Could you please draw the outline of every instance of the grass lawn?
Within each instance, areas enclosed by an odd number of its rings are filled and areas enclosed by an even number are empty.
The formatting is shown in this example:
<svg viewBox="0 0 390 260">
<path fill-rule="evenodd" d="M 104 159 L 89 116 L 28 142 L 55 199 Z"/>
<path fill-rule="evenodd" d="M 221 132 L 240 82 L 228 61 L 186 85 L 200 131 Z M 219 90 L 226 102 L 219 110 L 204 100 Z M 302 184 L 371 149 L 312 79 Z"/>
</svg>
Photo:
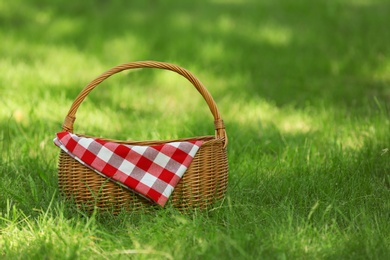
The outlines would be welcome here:
<svg viewBox="0 0 390 260">
<path fill-rule="evenodd" d="M 0 258 L 5 259 L 386 259 L 390 257 L 390 89 L 390 2 L 383 0 L 301 0 L 297 1 L 247 0 L 180 1 L 176 0 L 106 1 L 13 0 L 0 3 Z M 153 212 L 122 212 L 117 216 L 107 213 L 85 214 L 63 200 L 58 190 L 56 169 L 59 151 L 52 141 L 75 97 L 88 82 L 112 66 L 135 60 L 156 60 L 174 63 L 189 69 L 204 83 L 214 97 L 226 124 L 228 136 L 229 182 L 226 198 L 210 209 L 183 214 L 170 206 Z M 74 132 L 111 138 L 136 140 L 177 138 L 213 134 L 213 119 L 205 103 L 190 83 L 174 73 L 157 70 L 138 70 L 121 73 L 107 80 L 91 93 L 78 111 Z"/>
</svg>

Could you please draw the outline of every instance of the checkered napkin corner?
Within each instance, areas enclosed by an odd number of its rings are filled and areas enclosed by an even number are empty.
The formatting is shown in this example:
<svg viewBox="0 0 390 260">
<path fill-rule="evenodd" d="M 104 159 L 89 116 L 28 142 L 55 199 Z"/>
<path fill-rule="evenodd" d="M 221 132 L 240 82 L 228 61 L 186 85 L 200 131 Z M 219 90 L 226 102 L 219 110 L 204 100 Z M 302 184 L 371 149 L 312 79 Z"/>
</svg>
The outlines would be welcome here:
<svg viewBox="0 0 390 260">
<path fill-rule="evenodd" d="M 123 186 L 155 202 L 159 205 L 164 206 L 168 200 L 175 187 L 189 166 L 203 142 L 199 140 L 193 140 L 182 142 L 173 142 L 159 145 L 145 146 L 137 146 L 120 144 L 113 142 L 109 142 L 96 138 L 81 137 L 71 133 L 65 132 L 58 132 L 54 141 L 55 144 L 72 157 L 87 167 L 93 170 L 99 174 L 113 181 L 117 182 Z"/>
</svg>

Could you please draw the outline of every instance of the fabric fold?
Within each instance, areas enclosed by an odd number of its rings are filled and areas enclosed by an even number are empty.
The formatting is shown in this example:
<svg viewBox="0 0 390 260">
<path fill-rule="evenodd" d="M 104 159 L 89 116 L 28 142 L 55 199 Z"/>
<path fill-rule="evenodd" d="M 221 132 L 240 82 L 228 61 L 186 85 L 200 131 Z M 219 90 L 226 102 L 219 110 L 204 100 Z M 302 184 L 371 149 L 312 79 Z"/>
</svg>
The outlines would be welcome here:
<svg viewBox="0 0 390 260">
<path fill-rule="evenodd" d="M 67 132 L 58 132 L 54 141 L 55 144 L 70 156 L 99 174 L 114 181 L 119 183 L 123 186 L 153 201 L 161 206 L 165 205 L 178 182 L 182 177 L 192 161 L 203 142 L 200 140 L 192 140 L 180 142 L 172 142 L 158 145 L 144 146 L 138 146 L 121 144 L 105 141 L 98 138 L 81 137 L 77 135 Z"/>
</svg>

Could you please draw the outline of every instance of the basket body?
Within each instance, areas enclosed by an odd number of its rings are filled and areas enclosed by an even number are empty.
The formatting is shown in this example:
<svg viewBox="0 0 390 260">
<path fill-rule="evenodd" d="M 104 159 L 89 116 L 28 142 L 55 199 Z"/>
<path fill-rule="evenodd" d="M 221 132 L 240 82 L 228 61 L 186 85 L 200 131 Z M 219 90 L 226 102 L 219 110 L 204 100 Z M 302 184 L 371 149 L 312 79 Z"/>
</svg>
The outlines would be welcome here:
<svg viewBox="0 0 390 260">
<path fill-rule="evenodd" d="M 209 92 L 191 72 L 172 64 L 152 61 L 143 61 L 141 62 L 133 62 L 116 66 L 105 72 L 88 84 L 75 99 L 64 121 L 62 129 L 67 132 L 73 133 L 73 126 L 79 106 L 91 91 L 104 80 L 113 75 L 124 70 L 138 68 L 155 68 L 173 71 L 188 79 L 203 97 L 207 104 L 214 118 L 215 136 L 206 136 L 160 141 L 123 141 L 104 139 L 108 141 L 129 145 L 153 145 L 197 139 L 204 141 L 170 197 L 169 202 L 178 209 L 203 208 L 207 207 L 215 201 L 223 198 L 227 189 L 228 175 L 228 165 L 226 149 L 227 143 L 227 137 L 224 125 L 216 105 Z M 58 166 L 58 179 L 60 192 L 75 202 L 78 207 L 91 211 L 96 207 L 102 210 L 117 212 L 123 209 L 130 210 L 154 208 L 156 205 L 143 197 L 100 175 L 82 164 L 61 149 Z"/>
<path fill-rule="evenodd" d="M 72 198 L 79 207 L 90 211 L 97 207 L 102 210 L 106 210 L 117 212 L 123 209 L 130 210 L 137 210 L 155 206 L 153 203 L 139 195 L 122 187 L 116 183 L 110 181 L 83 165 L 63 151 L 61 151 L 59 160 L 58 173 L 59 188 L 66 197 Z M 223 147 L 223 140 L 217 140 L 213 137 L 210 137 L 203 144 L 197 153 L 189 167 L 175 188 L 170 198 L 170 202 L 174 207 L 182 210 L 192 208 L 204 208 L 210 205 L 215 201 L 223 198 L 226 191 L 228 179 L 228 164 L 226 151 Z M 131 142 L 126 142 L 126 144 L 131 144 Z"/>
</svg>

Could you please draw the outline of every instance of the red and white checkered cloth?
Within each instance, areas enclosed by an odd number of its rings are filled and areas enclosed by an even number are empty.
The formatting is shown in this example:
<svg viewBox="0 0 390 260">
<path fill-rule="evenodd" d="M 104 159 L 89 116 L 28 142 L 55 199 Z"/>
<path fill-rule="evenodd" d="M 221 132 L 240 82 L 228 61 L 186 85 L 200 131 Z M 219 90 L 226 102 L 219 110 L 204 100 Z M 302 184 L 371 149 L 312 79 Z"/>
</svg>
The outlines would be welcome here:
<svg viewBox="0 0 390 260">
<path fill-rule="evenodd" d="M 126 188 L 132 190 L 164 207 L 175 186 L 186 171 L 203 142 L 199 140 L 194 140 L 182 142 L 173 142 L 159 145 L 145 146 L 137 146 L 120 144 L 113 142 L 109 142 L 96 138 L 81 137 L 68 132 L 59 132 L 53 142 L 72 157 L 84 165 L 90 168 L 101 175 L 117 182 Z"/>
</svg>

